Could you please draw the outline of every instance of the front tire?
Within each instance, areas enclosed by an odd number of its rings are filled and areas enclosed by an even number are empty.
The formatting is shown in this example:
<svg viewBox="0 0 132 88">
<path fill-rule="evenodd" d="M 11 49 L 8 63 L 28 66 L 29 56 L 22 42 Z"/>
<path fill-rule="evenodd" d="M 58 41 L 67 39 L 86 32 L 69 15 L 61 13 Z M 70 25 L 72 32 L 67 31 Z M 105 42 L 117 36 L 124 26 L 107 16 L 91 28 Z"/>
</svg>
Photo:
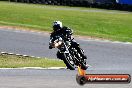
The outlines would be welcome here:
<svg viewBox="0 0 132 88">
<path fill-rule="evenodd" d="M 68 53 L 64 53 L 63 56 L 63 60 L 66 65 L 68 69 L 73 70 L 75 70 L 75 66 L 72 58 L 70 54 Z"/>
<path fill-rule="evenodd" d="M 80 59 L 79 62 L 78 61 L 77 65 L 81 66 L 81 69 L 86 70 L 88 68 L 86 64 L 86 59 L 82 58 L 79 57 L 81 56 L 78 56 L 79 54 L 76 49 L 75 51 L 74 49 L 75 54 L 78 55 L 75 57 Z M 81 49 L 83 53 L 84 53 L 82 49 Z M 81 59 L 85 59 L 83 61 Z"/>
</svg>

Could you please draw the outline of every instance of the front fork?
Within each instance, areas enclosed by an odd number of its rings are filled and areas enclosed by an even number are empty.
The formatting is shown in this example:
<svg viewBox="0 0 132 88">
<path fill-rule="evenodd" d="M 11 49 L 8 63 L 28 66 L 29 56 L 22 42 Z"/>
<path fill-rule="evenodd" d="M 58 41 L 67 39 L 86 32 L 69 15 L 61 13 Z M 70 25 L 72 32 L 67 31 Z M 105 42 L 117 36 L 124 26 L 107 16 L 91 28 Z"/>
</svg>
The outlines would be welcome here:
<svg viewBox="0 0 132 88">
<path fill-rule="evenodd" d="M 58 50 L 59 50 L 57 54 L 57 57 L 59 57 L 59 55 L 60 54 L 66 53 L 64 54 L 70 54 L 69 50 L 68 49 L 68 48 L 64 42 L 59 48 L 58 46 Z M 58 58 L 60 59 L 61 59 L 63 58 Z M 58 53 L 59 53 L 59 54 L 58 54 Z"/>
</svg>

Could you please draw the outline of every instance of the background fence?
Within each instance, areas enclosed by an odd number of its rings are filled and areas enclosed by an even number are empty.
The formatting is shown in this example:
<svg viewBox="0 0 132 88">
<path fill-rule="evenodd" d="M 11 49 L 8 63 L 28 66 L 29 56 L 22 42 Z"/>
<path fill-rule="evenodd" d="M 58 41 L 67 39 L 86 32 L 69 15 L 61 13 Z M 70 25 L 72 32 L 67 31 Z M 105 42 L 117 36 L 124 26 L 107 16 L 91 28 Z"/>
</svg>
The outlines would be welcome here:
<svg viewBox="0 0 132 88">
<path fill-rule="evenodd" d="M 131 4 L 132 0 L 125 0 L 126 1 L 124 2 L 124 0 L 3 0 L 4 1 L 19 2 L 24 3 L 28 3 L 41 4 L 52 5 L 56 5 L 71 6 L 77 6 L 90 7 L 99 8 L 112 9 L 127 10 L 132 10 L 132 2 Z M 128 3 L 124 3 L 126 2 Z"/>
</svg>

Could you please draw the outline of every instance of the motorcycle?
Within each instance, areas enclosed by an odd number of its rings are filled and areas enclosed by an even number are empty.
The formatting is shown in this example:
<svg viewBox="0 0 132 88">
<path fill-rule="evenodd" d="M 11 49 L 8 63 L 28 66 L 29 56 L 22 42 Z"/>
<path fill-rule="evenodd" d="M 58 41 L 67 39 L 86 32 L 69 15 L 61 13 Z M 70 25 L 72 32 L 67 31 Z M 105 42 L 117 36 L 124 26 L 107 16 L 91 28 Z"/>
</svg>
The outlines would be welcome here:
<svg viewBox="0 0 132 88">
<path fill-rule="evenodd" d="M 61 36 L 57 35 L 55 36 L 51 36 L 49 43 L 49 46 L 53 48 L 58 48 L 57 57 L 58 58 L 62 60 L 63 60 L 63 61 L 66 65 L 68 69 L 72 70 L 76 70 L 74 69 L 78 66 L 82 66 L 80 67 L 85 70 L 87 69 L 86 63 L 86 60 L 83 60 L 81 56 L 74 47 L 72 47 L 69 41 L 64 41 L 64 40 Z M 83 53 L 84 53 L 82 49 L 81 49 Z M 73 40 L 72 38 L 71 42 Z"/>
</svg>

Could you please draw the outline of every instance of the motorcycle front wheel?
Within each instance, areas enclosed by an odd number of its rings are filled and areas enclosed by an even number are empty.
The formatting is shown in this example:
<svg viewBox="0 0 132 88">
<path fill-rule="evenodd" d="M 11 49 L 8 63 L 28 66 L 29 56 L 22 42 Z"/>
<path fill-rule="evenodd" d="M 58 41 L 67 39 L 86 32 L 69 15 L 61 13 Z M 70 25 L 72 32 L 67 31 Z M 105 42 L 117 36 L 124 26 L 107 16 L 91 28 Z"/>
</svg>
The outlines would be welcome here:
<svg viewBox="0 0 132 88">
<path fill-rule="evenodd" d="M 76 67 L 75 66 L 72 56 L 68 53 L 64 53 L 63 56 L 63 60 L 66 65 L 68 69 L 73 70 L 75 70 Z"/>
</svg>

